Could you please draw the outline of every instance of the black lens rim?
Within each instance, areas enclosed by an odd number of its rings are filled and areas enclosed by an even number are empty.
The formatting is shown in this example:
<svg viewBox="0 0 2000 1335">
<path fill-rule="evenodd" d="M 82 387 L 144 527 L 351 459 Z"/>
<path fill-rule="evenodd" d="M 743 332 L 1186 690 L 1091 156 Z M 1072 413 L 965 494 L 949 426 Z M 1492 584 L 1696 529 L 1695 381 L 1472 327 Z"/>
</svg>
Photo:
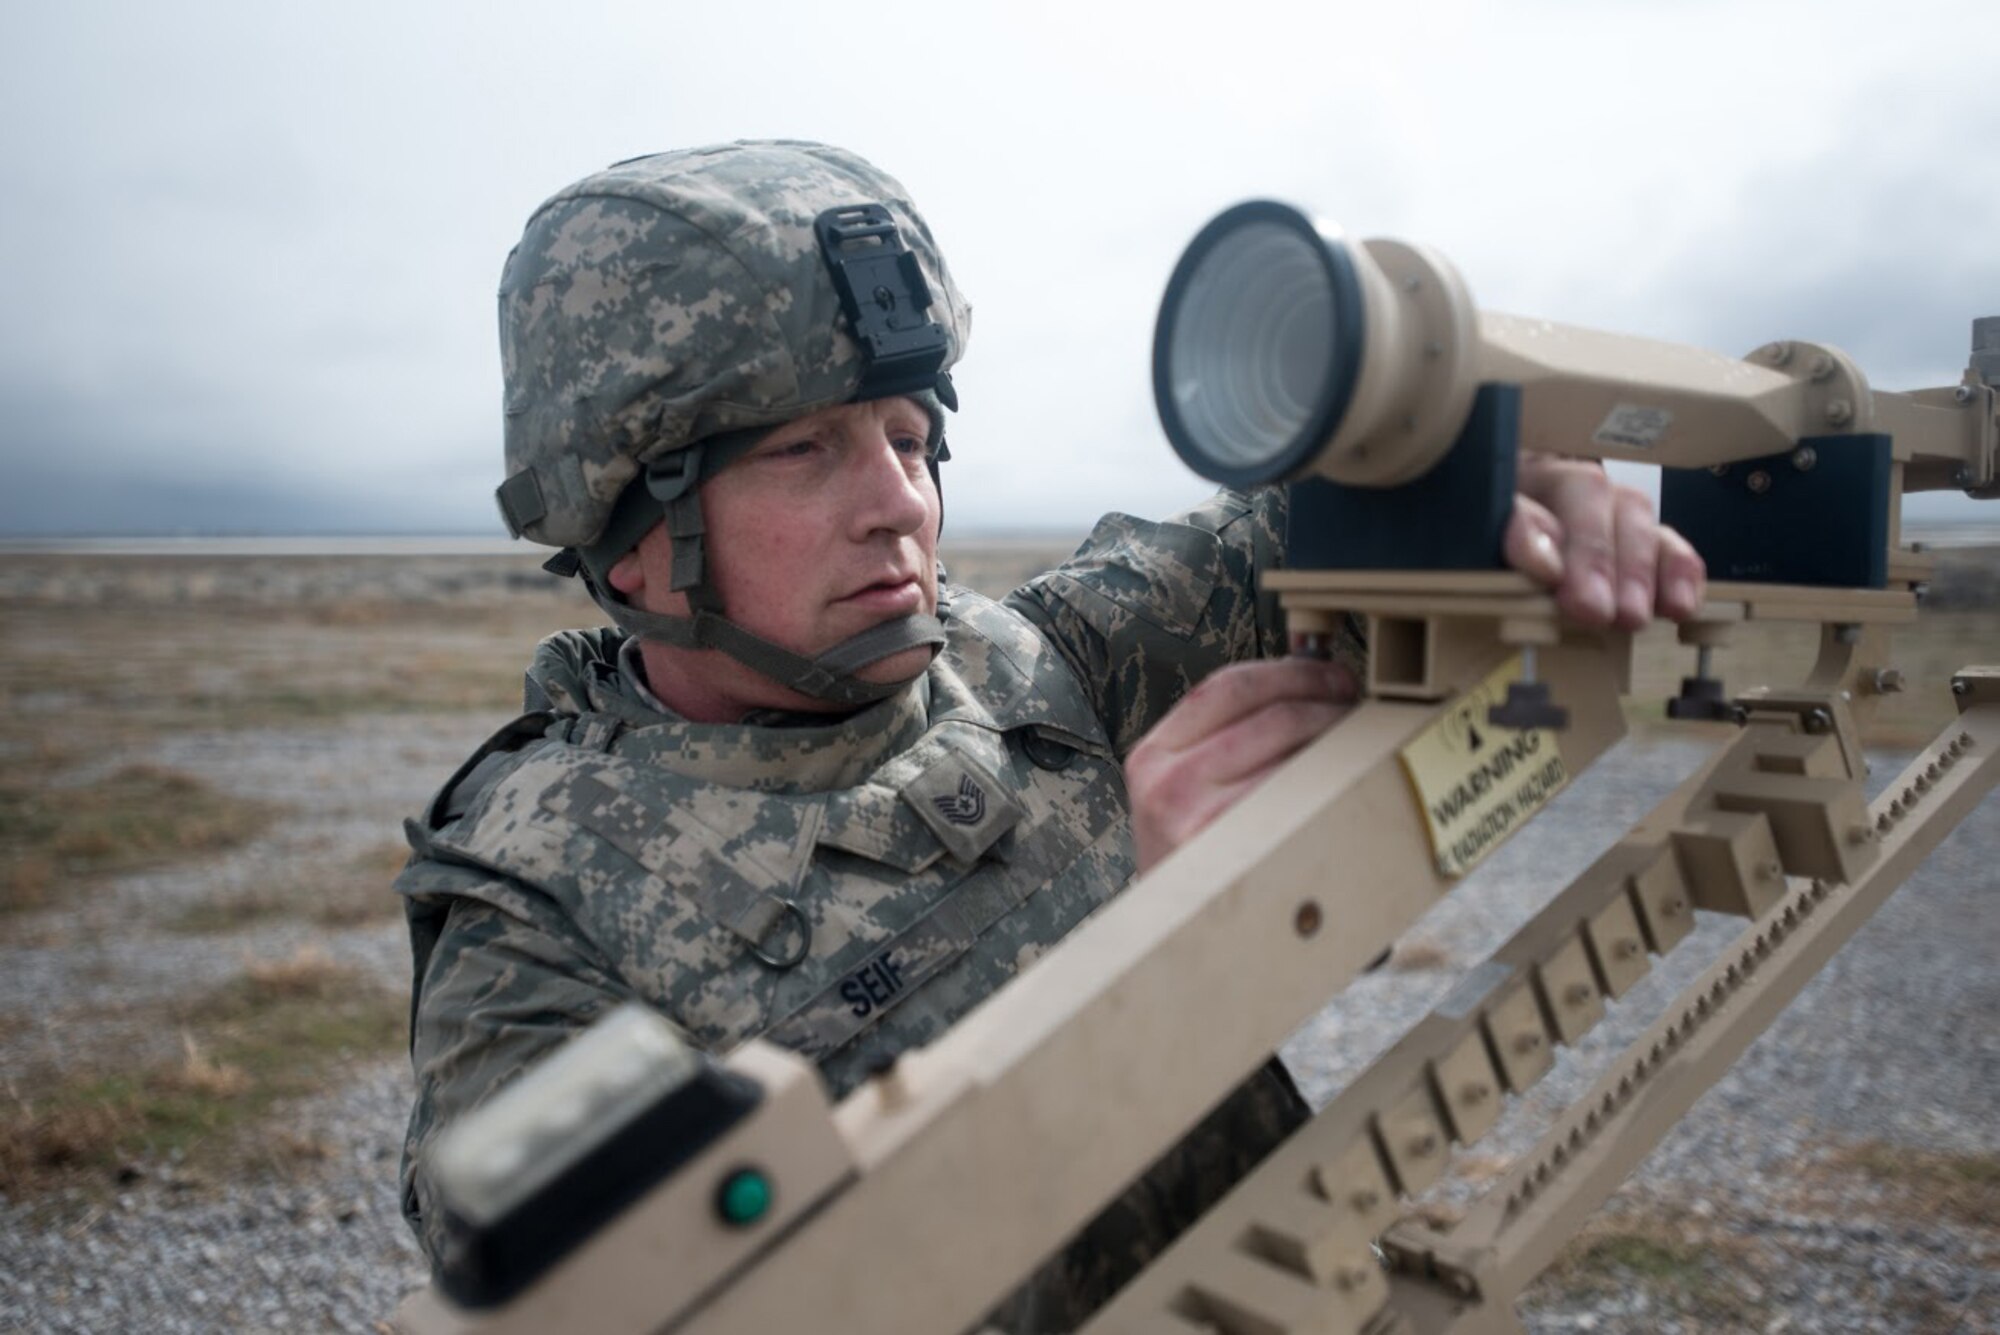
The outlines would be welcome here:
<svg viewBox="0 0 2000 1335">
<path fill-rule="evenodd" d="M 1250 200 L 1218 213 L 1190 242 L 1169 279 L 1156 322 L 1153 355 L 1153 384 L 1157 411 L 1170 444 L 1185 463 L 1203 477 L 1238 489 L 1280 482 L 1305 467 L 1337 430 L 1351 403 L 1359 376 L 1367 333 L 1360 280 L 1345 244 L 1330 240 L 1309 215 L 1294 206 L 1273 200 Z M 1259 465 L 1232 465 L 1218 462 L 1197 444 L 1178 410 L 1171 389 L 1169 331 L 1195 271 L 1210 252 L 1240 226 L 1250 222 L 1274 223 L 1307 239 L 1324 272 L 1334 301 L 1335 358 L 1328 386 L 1302 428 L 1284 448 Z"/>
</svg>

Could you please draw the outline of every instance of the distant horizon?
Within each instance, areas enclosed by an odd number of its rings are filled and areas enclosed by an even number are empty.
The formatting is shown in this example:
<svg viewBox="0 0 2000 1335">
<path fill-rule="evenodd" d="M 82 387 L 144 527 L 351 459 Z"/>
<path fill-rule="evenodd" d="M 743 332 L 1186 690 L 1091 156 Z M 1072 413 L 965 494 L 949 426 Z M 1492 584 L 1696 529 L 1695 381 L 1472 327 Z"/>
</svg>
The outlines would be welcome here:
<svg viewBox="0 0 2000 1335">
<path fill-rule="evenodd" d="M 81 533 L 0 533 L 0 558 L 9 555 L 355 556 L 543 556 L 554 550 L 487 529 L 382 529 L 378 530 L 305 530 L 256 532 L 140 531 Z M 1089 525 L 948 525 L 940 545 L 948 549 L 973 544 L 1016 545 L 1074 543 L 1086 536 Z M 1901 526 L 1904 538 L 1941 546 L 2000 546 L 2000 506 L 1990 518 L 1906 518 Z"/>
<path fill-rule="evenodd" d="M 327 531 L 241 532 L 0 533 L 0 556 L 62 555 L 145 556 L 422 556 L 426 555 L 515 556 L 545 560 L 555 549 L 490 531 L 379 530 L 356 532 Z M 1088 524 L 1040 528 L 971 526 L 946 530 L 940 544 L 946 549 L 968 545 L 1011 546 L 1075 545 L 1090 531 Z"/>
<path fill-rule="evenodd" d="M 537 545 L 527 540 L 510 538 L 503 530 L 495 528 L 408 527 L 390 528 L 326 528 L 244 529 L 159 528 L 34 530 L 0 528 L 0 545 L 53 541 L 76 541 L 278 539 L 490 539 L 504 544 L 517 542 L 530 547 Z M 1089 524 L 968 524 L 948 526 L 946 540 L 967 534 L 985 537 L 1052 537 L 1088 530 Z M 2000 513 L 1991 522 L 2000 524 Z"/>
<path fill-rule="evenodd" d="M 147 528 L 36 530 L 0 528 L 0 548 L 42 543 L 155 541 L 294 540 L 434 540 L 473 541 L 488 540 L 501 545 L 519 545 L 525 550 L 539 546 L 529 540 L 512 538 L 498 527 L 407 527 L 367 528 Z M 1090 524 L 1056 523 L 968 523 L 947 525 L 944 542 L 973 537 L 984 539 L 1026 539 L 1057 538 L 1088 531 Z M 2000 528 L 2000 505 L 1989 515 L 1905 516 L 1901 528 L 1926 530 Z"/>
</svg>

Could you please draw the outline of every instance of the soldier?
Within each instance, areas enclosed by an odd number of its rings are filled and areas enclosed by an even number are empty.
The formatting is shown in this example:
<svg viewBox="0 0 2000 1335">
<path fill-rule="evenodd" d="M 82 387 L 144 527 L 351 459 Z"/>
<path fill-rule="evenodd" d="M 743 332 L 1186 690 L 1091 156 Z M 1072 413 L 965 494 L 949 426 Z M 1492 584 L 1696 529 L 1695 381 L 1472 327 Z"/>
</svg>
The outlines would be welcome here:
<svg viewBox="0 0 2000 1335">
<path fill-rule="evenodd" d="M 936 560 L 945 420 L 971 317 L 926 226 L 896 182 L 851 153 L 811 143 L 762 141 L 641 158 L 588 177 L 542 205 L 504 268 L 500 292 L 508 475 L 498 497 L 511 532 L 561 549 L 551 568 L 579 575 L 616 628 L 560 633 L 538 646 L 527 675 L 527 712 L 478 751 L 408 828 L 416 856 L 401 877 L 415 957 L 412 1052 L 418 1087 L 403 1167 L 405 1213 L 433 1258 L 442 1244 L 423 1153 L 443 1127 L 617 1003 L 637 997 L 717 1054 L 759 1035 L 811 1056 L 837 1098 L 903 1050 L 929 1041 L 1342 714 L 1355 693 L 1351 644 L 1331 664 L 1287 657 L 1275 609 L 1254 594 L 1256 573 L 1277 560 L 1283 496 L 1223 494 L 1166 524 L 1108 516 L 1071 560 L 999 602 L 943 585 Z M 1304 1104 L 1274 1058 L 995 1315 L 1016 1332 L 1069 1329 L 1304 1117 Z M 1507 540 L 1510 560 L 1556 587 L 1572 615 L 1600 624 L 1691 614 L 1701 599 L 1701 563 L 1636 494 L 1612 487 L 1594 465 L 1533 459 Z"/>
</svg>

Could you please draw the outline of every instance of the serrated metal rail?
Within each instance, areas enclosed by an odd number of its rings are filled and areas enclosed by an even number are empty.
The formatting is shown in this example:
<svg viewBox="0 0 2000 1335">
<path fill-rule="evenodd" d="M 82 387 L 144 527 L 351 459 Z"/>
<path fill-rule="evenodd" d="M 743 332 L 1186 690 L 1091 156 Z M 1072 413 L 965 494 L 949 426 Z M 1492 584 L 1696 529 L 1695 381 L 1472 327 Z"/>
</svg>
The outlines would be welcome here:
<svg viewBox="0 0 2000 1335">
<path fill-rule="evenodd" d="M 1536 1146 L 1456 1224 L 1442 1234 L 1403 1220 L 1384 1237 L 1385 1248 L 1399 1263 L 1390 1308 L 1405 1312 L 1407 1330 L 1424 1333 L 1492 1329 L 1494 1312 L 1510 1323 L 1512 1303 L 1590 1216 L 1832 956 L 2000 780 L 2000 704 L 1973 707 L 1922 752 L 1868 810 L 1880 855 L 1848 885 L 1817 879 L 1796 889 L 1744 931 L 1714 965 L 1678 996 L 1652 1028 L 1631 1045 L 1588 1093 L 1571 1105 Z"/>
<path fill-rule="evenodd" d="M 1813 700 L 1804 697 L 1762 717 L 1561 893 L 1094 1319 L 1085 1331 L 1221 1331 L 1226 1335 L 1516 1329 L 1511 1302 L 1577 1228 L 1833 952 L 2000 777 L 2000 705 L 1973 708 L 1864 814 L 1852 736 L 1829 736 Z M 1523 1093 L 1551 1067 L 1555 1043 L 1575 1043 L 1649 968 L 1648 953 L 1665 954 L 1690 932 L 1695 906 L 1753 914 L 1755 922 L 1721 957 L 1499 1183 L 1488 1189 L 1460 1222 L 1443 1230 L 1400 1213 L 1399 1199 L 1423 1191 L 1447 1172 L 1450 1144 L 1473 1145 L 1499 1120 L 1503 1091 Z"/>
</svg>

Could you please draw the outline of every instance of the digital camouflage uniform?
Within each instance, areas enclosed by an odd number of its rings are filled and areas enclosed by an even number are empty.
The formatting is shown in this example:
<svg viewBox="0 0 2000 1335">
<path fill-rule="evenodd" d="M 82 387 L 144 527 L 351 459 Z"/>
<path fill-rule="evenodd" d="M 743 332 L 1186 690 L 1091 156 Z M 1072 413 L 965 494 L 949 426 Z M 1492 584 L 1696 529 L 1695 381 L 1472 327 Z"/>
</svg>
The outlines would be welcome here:
<svg viewBox="0 0 2000 1335">
<path fill-rule="evenodd" d="M 830 725 L 802 715 L 779 726 L 689 724 L 650 705 L 614 630 L 563 633 L 541 645 L 529 674 L 533 712 L 499 733 L 410 829 L 419 857 L 403 875 L 415 957 L 414 1059 L 419 1087 L 405 1162 L 405 1207 L 429 1250 L 437 1245 L 429 1184 L 416 1166 L 435 1132 L 619 1001 L 639 997 L 716 1054 L 760 1034 L 813 1056 L 837 1098 L 893 1053 L 931 1040 L 1127 884 L 1134 864 L 1120 759 L 1193 683 L 1222 664 L 1277 648 L 1270 614 L 1248 592 L 1275 539 L 1270 511 L 1227 492 L 1171 524 L 1108 516 L 1072 560 L 998 603 L 953 587 L 943 609 L 950 644 L 925 676 L 899 695 Z M 1274 1062 L 1110 1210 L 1015 1300 L 1005 1322 L 1016 1330 L 1068 1330 L 1298 1122 L 1304 1106 Z M 803 946 L 788 899 L 811 925 L 810 948 L 795 968 L 772 967 Z M 959 794 L 969 777 L 984 808 L 973 821 Z"/>
<path fill-rule="evenodd" d="M 429 1252 L 439 1251 L 438 1215 L 423 1156 L 438 1132 L 614 1005 L 637 997 L 717 1055 L 759 1034 L 812 1056 L 838 1098 L 897 1053 L 929 1041 L 1064 936 L 1130 880 L 1134 858 L 1120 761 L 1195 681 L 1225 663 L 1280 650 L 1273 609 L 1254 598 L 1254 572 L 1276 560 L 1279 504 L 1225 494 L 1171 524 L 1107 518 L 1073 559 L 1001 602 L 947 588 L 937 615 L 891 622 L 804 660 L 731 624 L 707 580 L 699 484 L 762 429 L 830 405 L 907 394 L 930 412 L 933 471 L 970 313 L 901 185 L 855 155 L 821 144 L 763 140 L 635 159 L 583 179 L 539 207 L 504 270 L 499 294 L 508 473 L 498 495 L 511 532 L 564 550 L 553 567 L 581 571 L 617 629 L 564 633 L 542 644 L 529 671 L 527 713 L 482 747 L 408 830 L 417 855 L 401 877 L 415 957 L 412 1053 L 418 1083 L 404 1165 L 404 1207 Z M 1275 1062 L 1245 1085 L 1010 1301 L 996 1320 L 1013 1331 L 1067 1330 L 1264 1152 L 1302 1115 L 1299 1097 Z M 643 685 L 633 632 L 666 644 L 706 644 L 842 711 L 697 725 L 668 713 Z M 609 565 L 662 522 L 689 617 L 626 605 L 605 587 Z M 836 251 L 814 229 L 868 208 L 907 255 L 865 280 L 872 312 L 838 293 Z M 864 692 L 859 667 L 918 642 L 941 646 L 925 674 Z M 930 352 L 914 381 L 895 339 Z M 856 332 L 886 311 L 899 333 Z"/>
</svg>

